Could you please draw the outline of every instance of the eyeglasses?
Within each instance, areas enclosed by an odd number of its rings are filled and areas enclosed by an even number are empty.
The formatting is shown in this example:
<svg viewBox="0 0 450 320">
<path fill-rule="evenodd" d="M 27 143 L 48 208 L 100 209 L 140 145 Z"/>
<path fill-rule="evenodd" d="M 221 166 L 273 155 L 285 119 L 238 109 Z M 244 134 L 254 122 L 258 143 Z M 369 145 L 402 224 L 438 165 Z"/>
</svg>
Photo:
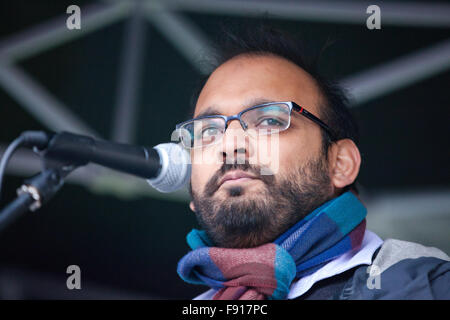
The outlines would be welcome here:
<svg viewBox="0 0 450 320">
<path fill-rule="evenodd" d="M 324 129 L 331 137 L 334 137 L 332 130 L 321 120 L 305 109 L 294 102 L 289 101 L 287 102 L 272 102 L 254 106 L 244 110 L 237 114 L 232 116 L 216 115 L 211 115 L 203 116 L 186 121 L 176 125 L 182 143 L 184 147 L 190 149 L 208 146 L 219 142 L 228 127 L 228 123 L 233 120 L 238 120 L 243 130 L 248 132 L 252 135 L 267 135 L 283 131 L 289 128 L 291 119 L 291 114 L 293 110 L 314 122 Z"/>
</svg>

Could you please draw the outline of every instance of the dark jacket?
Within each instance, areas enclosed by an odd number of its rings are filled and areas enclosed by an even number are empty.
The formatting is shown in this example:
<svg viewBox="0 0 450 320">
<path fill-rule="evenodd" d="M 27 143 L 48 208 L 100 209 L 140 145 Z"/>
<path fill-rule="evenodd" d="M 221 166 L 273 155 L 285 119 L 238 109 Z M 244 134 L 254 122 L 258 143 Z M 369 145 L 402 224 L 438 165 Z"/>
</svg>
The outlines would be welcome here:
<svg viewBox="0 0 450 320">
<path fill-rule="evenodd" d="M 371 266 L 358 266 L 339 275 L 318 282 L 306 293 L 296 299 L 332 299 L 345 300 L 362 299 L 366 300 L 383 299 L 450 299 L 450 257 L 438 249 L 431 247 L 427 247 L 414 243 L 392 239 L 388 239 L 383 244 L 374 254 Z"/>
</svg>

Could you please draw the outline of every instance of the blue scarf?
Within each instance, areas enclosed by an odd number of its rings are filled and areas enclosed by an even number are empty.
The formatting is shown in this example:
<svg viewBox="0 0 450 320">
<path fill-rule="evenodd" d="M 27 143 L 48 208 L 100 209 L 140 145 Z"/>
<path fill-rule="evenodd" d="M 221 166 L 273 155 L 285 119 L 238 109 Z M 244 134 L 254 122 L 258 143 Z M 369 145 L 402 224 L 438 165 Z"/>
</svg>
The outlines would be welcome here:
<svg viewBox="0 0 450 320">
<path fill-rule="evenodd" d="M 218 290 L 213 299 L 285 299 L 289 291 L 290 285 L 295 278 L 299 278 L 312 273 L 329 261 L 349 251 L 360 247 L 365 231 L 365 224 L 366 208 L 352 192 L 347 192 L 327 202 L 315 210 L 284 233 L 272 243 L 265 244 L 255 248 L 234 249 L 213 247 L 205 232 L 194 229 L 187 235 L 187 242 L 193 250 L 188 253 L 178 263 L 178 273 L 183 280 L 190 283 L 207 285 Z"/>
</svg>

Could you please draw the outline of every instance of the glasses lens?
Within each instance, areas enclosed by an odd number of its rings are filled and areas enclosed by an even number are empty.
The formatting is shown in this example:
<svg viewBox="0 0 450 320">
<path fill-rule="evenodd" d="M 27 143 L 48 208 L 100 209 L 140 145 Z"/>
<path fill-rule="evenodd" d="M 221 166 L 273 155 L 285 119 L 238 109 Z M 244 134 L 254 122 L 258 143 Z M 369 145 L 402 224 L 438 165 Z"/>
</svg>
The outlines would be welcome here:
<svg viewBox="0 0 450 320">
<path fill-rule="evenodd" d="M 290 107 L 286 104 L 272 104 L 251 109 L 242 114 L 241 117 L 242 121 L 246 124 L 247 128 L 259 135 L 271 134 L 277 132 L 285 130 L 289 127 L 290 119 Z"/>
<path fill-rule="evenodd" d="M 203 119 L 193 120 L 185 124 L 180 128 L 181 138 L 183 145 L 187 148 L 193 148 L 202 147 L 213 144 L 219 141 L 225 129 L 225 123 L 224 119 L 220 118 L 205 118 Z"/>
</svg>

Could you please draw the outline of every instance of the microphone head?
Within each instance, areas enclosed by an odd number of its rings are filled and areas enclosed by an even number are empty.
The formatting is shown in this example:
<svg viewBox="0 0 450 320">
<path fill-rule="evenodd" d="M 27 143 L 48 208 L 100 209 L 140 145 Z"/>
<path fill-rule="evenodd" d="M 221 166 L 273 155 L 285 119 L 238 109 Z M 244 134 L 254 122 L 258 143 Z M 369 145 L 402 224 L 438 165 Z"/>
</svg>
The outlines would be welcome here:
<svg viewBox="0 0 450 320">
<path fill-rule="evenodd" d="M 160 159 L 161 169 L 157 177 L 153 179 L 148 179 L 147 182 L 153 187 L 159 191 L 165 193 L 173 192 L 183 188 L 190 178 L 191 170 L 190 156 L 186 149 L 178 144 L 172 143 L 163 143 L 154 147 L 158 152 Z"/>
</svg>

